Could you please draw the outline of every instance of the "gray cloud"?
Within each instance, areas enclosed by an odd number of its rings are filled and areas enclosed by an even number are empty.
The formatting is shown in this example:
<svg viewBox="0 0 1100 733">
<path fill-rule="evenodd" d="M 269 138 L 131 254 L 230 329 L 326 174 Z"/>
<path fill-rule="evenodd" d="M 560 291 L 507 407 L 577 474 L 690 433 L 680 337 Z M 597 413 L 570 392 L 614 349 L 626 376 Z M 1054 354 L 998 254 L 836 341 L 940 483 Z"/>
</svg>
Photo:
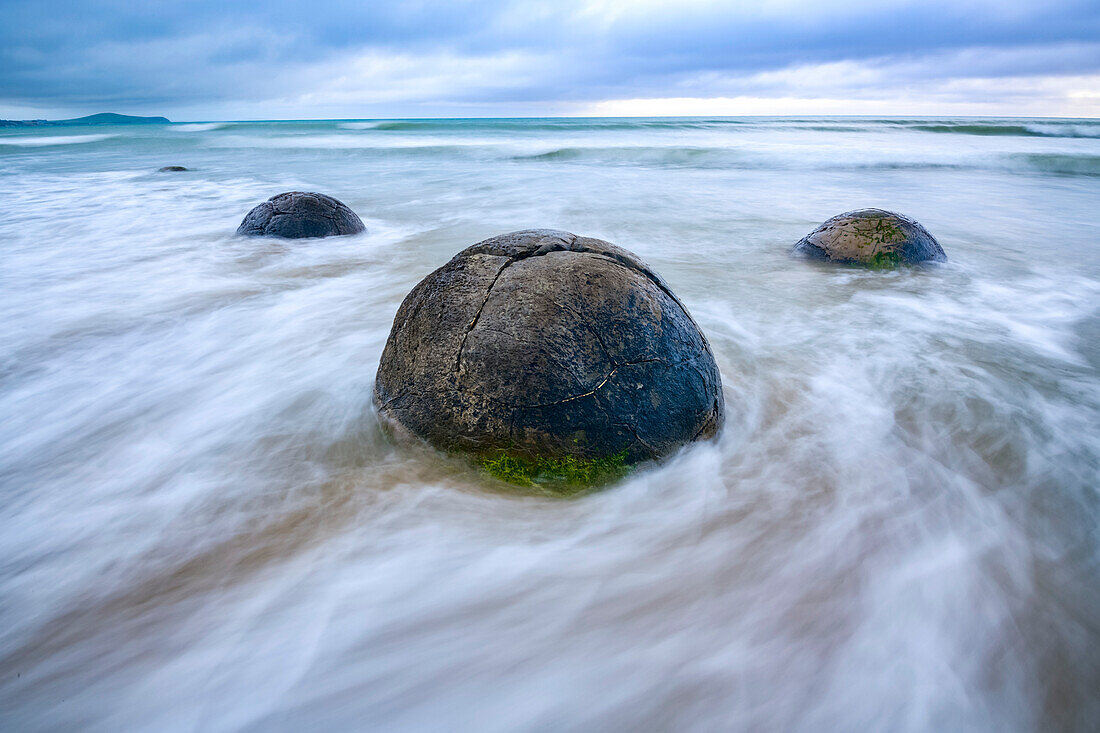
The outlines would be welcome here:
<svg viewBox="0 0 1100 733">
<path fill-rule="evenodd" d="M 957 79 L 1092 74 L 1100 70 L 1100 4 L 1078 0 L 1051 0 L 1045 3 L 879 1 L 732 3 L 529 2 L 432 0 L 372 4 L 342 0 L 321 4 L 270 0 L 266 2 L 145 2 L 71 0 L 65 3 L 3 0 L 0 30 L 0 105 L 72 109 L 73 113 L 106 109 L 153 112 L 190 107 L 248 109 L 261 118 L 270 110 L 300 105 L 305 117 L 313 104 L 322 116 L 341 110 L 381 113 L 422 105 L 516 105 L 646 97 L 694 96 L 869 95 L 898 87 Z M 856 63 L 861 71 L 851 79 L 813 76 L 801 81 L 778 72 L 792 68 Z"/>
</svg>

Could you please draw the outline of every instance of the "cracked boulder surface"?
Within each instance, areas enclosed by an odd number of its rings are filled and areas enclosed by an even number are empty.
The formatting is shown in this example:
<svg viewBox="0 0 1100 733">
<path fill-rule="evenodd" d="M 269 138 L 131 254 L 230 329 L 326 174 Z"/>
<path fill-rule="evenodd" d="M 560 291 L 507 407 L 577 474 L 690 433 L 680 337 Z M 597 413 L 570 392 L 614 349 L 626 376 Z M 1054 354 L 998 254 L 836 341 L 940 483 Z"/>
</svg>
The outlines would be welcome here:
<svg viewBox="0 0 1100 733">
<path fill-rule="evenodd" d="M 946 255 L 936 239 L 919 223 L 902 215 L 879 209 L 870 208 L 847 212 L 831 218 L 797 243 L 792 250 L 793 254 L 813 259 L 821 259 L 844 263 L 873 265 L 910 264 L 947 261 Z"/>
<path fill-rule="evenodd" d="M 253 208 L 246 216 L 237 230 L 237 234 L 249 236 L 264 236 L 288 238 L 311 238 L 355 234 L 366 230 L 361 220 L 350 208 L 336 199 L 320 193 L 294 191 L 280 194 Z"/>
<path fill-rule="evenodd" d="M 582 460 L 624 455 L 629 463 L 666 456 L 685 443 L 714 436 L 722 423 L 724 405 L 719 372 L 708 343 L 689 313 L 660 277 L 632 253 L 606 242 L 551 230 L 526 230 L 492 238 L 471 246 L 421 281 L 406 297 L 397 314 L 380 362 L 373 396 L 384 420 L 426 440 L 438 448 L 487 455 L 504 451 L 532 458 L 572 456 Z"/>
</svg>

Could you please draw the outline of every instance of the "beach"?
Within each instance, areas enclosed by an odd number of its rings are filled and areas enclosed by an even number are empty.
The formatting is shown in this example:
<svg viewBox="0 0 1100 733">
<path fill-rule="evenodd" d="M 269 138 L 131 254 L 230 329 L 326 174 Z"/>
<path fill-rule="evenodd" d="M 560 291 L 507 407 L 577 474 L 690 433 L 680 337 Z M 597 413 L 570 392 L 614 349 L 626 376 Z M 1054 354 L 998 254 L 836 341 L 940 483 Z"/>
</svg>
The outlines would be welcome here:
<svg viewBox="0 0 1100 733">
<path fill-rule="evenodd" d="M 604 118 L 222 122 L 0 130 L 0 625 L 0 728 L 7 730 L 295 730 L 299 729 L 454 730 L 1085 730 L 1100 717 L 1100 219 L 1100 121 L 1067 119 L 780 117 L 774 118 Z M 722 376 L 726 421 L 719 435 L 592 494 L 566 500 L 506 486 L 460 457 L 391 440 L 380 427 L 371 395 L 379 359 L 399 305 L 412 286 L 468 245 L 508 231 L 542 227 L 608 240 L 637 254 L 668 282 L 708 338 Z M 876 271 L 791 258 L 793 244 L 831 216 L 870 206 L 917 219 L 944 247 L 947 263 Z M 291 190 L 326 192 L 356 211 L 367 232 L 328 239 L 284 240 L 236 236 L 242 216 L 266 198 Z"/>
</svg>

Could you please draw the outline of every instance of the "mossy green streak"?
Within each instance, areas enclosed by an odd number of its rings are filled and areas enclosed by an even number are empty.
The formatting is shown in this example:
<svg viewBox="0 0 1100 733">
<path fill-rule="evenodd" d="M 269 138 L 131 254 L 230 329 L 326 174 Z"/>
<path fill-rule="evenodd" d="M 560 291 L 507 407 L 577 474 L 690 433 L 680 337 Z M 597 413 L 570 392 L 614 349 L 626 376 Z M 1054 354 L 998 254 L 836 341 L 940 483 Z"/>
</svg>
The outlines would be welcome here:
<svg viewBox="0 0 1100 733">
<path fill-rule="evenodd" d="M 897 252 L 891 251 L 881 251 L 874 254 L 868 263 L 871 269 L 892 269 L 902 265 L 902 258 Z"/>
<path fill-rule="evenodd" d="M 592 459 L 579 459 L 573 456 L 554 458 L 530 458 L 502 452 L 477 458 L 476 463 L 493 476 L 503 481 L 521 486 L 539 485 L 559 495 L 569 495 L 579 493 L 585 489 L 606 484 L 623 477 L 629 470 L 626 460 L 626 451 L 608 457 Z"/>
</svg>

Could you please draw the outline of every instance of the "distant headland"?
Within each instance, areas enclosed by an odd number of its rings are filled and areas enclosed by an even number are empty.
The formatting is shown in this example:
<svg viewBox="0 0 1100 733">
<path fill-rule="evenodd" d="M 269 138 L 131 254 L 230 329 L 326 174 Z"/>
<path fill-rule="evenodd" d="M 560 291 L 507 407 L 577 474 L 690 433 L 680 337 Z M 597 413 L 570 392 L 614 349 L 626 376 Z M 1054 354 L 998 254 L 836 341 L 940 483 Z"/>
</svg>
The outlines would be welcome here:
<svg viewBox="0 0 1100 733">
<path fill-rule="evenodd" d="M 148 124 L 166 124 L 171 122 L 167 118 L 158 116 L 150 117 L 135 116 L 112 113 L 100 113 L 78 118 L 62 120 L 0 120 L 0 127 L 70 126 L 113 125 Z"/>
</svg>

